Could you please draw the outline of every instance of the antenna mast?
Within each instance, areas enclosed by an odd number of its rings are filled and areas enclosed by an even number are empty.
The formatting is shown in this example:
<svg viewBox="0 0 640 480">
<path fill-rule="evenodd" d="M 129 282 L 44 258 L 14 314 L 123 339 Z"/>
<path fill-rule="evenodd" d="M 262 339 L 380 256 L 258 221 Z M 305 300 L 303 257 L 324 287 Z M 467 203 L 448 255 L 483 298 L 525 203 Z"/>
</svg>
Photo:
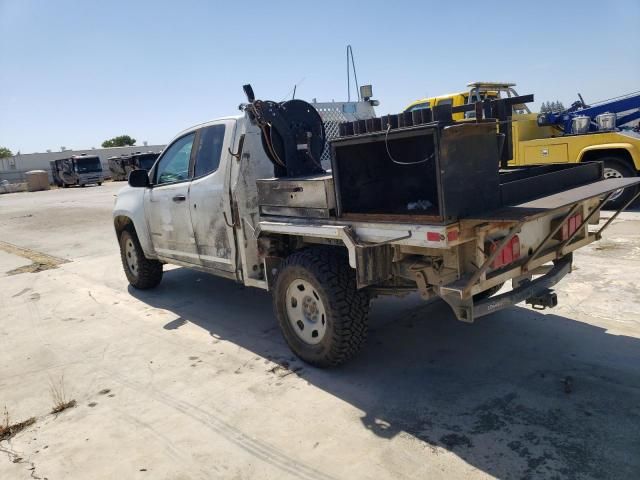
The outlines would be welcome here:
<svg viewBox="0 0 640 480">
<path fill-rule="evenodd" d="M 348 101 L 350 101 L 350 87 L 351 83 L 350 78 L 350 66 L 353 71 L 353 73 L 356 89 L 358 100 L 359 101 L 361 100 L 355 64 L 352 47 L 351 45 L 347 45 L 346 49 L 347 59 L 347 77 Z"/>
</svg>

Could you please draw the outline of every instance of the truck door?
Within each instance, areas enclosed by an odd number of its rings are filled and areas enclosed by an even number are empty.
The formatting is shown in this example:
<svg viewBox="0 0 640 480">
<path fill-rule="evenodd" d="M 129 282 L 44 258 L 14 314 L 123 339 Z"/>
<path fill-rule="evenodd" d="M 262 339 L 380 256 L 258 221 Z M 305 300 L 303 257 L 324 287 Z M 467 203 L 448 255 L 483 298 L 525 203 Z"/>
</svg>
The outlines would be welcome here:
<svg viewBox="0 0 640 480">
<path fill-rule="evenodd" d="M 189 195 L 189 206 L 200 262 L 204 266 L 231 272 L 235 272 L 235 241 L 233 229 L 226 224 L 232 221 L 229 190 L 229 177 L 231 157 L 228 152 L 233 138 L 235 120 L 224 120 L 200 129 L 195 148 L 193 175 Z"/>
<path fill-rule="evenodd" d="M 174 259 L 185 263 L 198 264 L 199 260 L 190 217 L 188 200 L 190 176 L 190 168 L 193 146 L 196 134 L 192 132 L 175 140 L 163 153 L 157 164 L 152 176 L 152 186 L 145 192 L 145 210 L 151 234 L 153 246 L 159 256 Z"/>
</svg>

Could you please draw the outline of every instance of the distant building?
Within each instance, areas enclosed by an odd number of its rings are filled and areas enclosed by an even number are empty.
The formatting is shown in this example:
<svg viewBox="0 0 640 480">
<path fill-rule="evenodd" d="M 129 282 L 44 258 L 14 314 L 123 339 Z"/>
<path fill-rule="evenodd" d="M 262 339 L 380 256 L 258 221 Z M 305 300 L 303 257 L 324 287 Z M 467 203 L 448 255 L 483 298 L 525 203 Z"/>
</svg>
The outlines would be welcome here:
<svg viewBox="0 0 640 480">
<path fill-rule="evenodd" d="M 51 152 L 24 154 L 18 154 L 11 157 L 0 159 L 0 180 L 7 180 L 11 183 L 21 182 L 25 181 L 25 172 L 32 170 L 44 170 L 48 172 L 50 181 L 52 181 L 49 161 L 67 158 L 73 155 L 78 155 L 83 154 L 99 156 L 106 176 L 110 176 L 107 159 L 110 157 L 135 152 L 144 152 L 148 151 L 159 152 L 164 149 L 165 145 L 145 145 L 143 146 L 115 147 L 111 148 L 94 148 L 82 150 L 68 150 L 56 152 Z"/>
</svg>

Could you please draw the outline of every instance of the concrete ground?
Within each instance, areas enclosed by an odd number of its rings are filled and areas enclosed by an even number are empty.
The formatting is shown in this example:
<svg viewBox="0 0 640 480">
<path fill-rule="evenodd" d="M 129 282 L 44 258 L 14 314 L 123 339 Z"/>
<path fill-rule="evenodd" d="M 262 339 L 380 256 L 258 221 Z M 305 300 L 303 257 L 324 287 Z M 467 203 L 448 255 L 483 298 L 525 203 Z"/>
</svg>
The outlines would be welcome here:
<svg viewBox="0 0 640 480">
<path fill-rule="evenodd" d="M 575 254 L 575 271 L 558 286 L 559 307 L 541 312 L 518 306 L 482 319 L 472 325 L 459 323 L 441 302 L 425 304 L 415 297 L 374 301 L 368 345 L 358 358 L 337 370 L 317 370 L 297 361 L 285 346 L 271 311 L 270 294 L 183 268 L 170 268 L 158 290 L 141 292 L 129 289 L 122 270 L 109 212 L 121 183 L 99 187 L 1 195 L 0 203 L 0 262 L 0 408 L 6 407 L 11 424 L 36 416 L 36 423 L 0 444 L 0 479 L 149 479 L 334 479 L 567 478 L 571 479 L 640 478 L 640 211 L 626 213 L 610 227 L 605 239 Z M 50 414 L 57 394 L 78 404 L 58 414 Z"/>
</svg>

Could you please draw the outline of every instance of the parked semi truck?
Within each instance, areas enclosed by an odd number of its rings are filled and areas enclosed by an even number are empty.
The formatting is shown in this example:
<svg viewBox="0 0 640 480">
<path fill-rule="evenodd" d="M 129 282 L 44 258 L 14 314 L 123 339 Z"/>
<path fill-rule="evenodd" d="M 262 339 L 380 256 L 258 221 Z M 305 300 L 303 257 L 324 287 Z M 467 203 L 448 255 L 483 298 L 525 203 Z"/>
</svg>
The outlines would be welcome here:
<svg viewBox="0 0 640 480">
<path fill-rule="evenodd" d="M 109 169 L 111 174 L 112 180 L 117 181 L 126 180 L 130 172 L 137 169 L 150 170 L 153 165 L 160 154 L 156 152 L 137 152 L 124 154 L 119 156 L 115 156 L 108 158 Z"/>
<path fill-rule="evenodd" d="M 563 162 L 576 163 L 595 161 L 604 162 L 605 178 L 635 177 L 640 170 L 640 133 L 628 130 L 620 130 L 620 126 L 640 118 L 640 93 L 638 92 L 588 106 L 581 98 L 565 111 L 542 114 L 531 113 L 525 104 L 514 105 L 512 121 L 513 165 L 527 165 Z M 446 105 L 453 106 L 455 121 L 474 117 L 473 104 L 480 101 L 518 96 L 513 83 L 488 82 L 469 83 L 467 91 L 417 100 L 407 107 L 407 111 L 414 111 L 424 108 Z M 614 207 L 625 204 L 635 193 L 636 189 L 630 188 L 614 193 L 608 205 Z"/>
<path fill-rule="evenodd" d="M 272 292 L 275 315 L 288 345 L 299 358 L 318 367 L 338 365 L 355 355 L 366 339 L 369 307 L 372 297 L 417 292 L 425 299 L 440 298 L 449 304 L 458 320 L 469 322 L 524 301 L 538 308 L 553 307 L 558 299 L 551 288 L 572 269 L 572 252 L 595 241 L 619 211 L 598 228 L 600 210 L 607 199 L 619 188 L 632 188 L 640 179 L 628 178 L 603 179 L 602 163 L 504 166 L 511 154 L 504 149 L 505 135 L 495 128 L 501 117 L 477 117 L 473 121 L 455 122 L 451 110 L 423 110 L 419 115 L 359 116 L 355 121 L 341 122 L 338 136 L 330 141 L 331 171 L 321 165 L 326 136 L 321 115 L 309 104 L 300 100 L 277 102 L 256 100 L 250 87 L 245 86 L 248 102 L 242 105 L 242 115 L 223 118 L 186 129 L 171 141 L 148 173 L 143 170 L 132 171 L 114 206 L 113 219 L 125 274 L 132 287 L 146 290 L 160 284 L 164 264 L 177 264 Z M 501 113 L 527 98 L 493 100 L 493 112 Z M 505 282 L 511 282 L 511 290 L 495 294 Z"/>
<path fill-rule="evenodd" d="M 83 155 L 75 155 L 68 158 L 51 161 L 50 166 L 54 182 L 59 187 L 79 186 L 83 187 L 88 184 L 94 184 L 101 185 L 104 179 L 102 166 L 99 156 L 82 154 Z"/>
</svg>

